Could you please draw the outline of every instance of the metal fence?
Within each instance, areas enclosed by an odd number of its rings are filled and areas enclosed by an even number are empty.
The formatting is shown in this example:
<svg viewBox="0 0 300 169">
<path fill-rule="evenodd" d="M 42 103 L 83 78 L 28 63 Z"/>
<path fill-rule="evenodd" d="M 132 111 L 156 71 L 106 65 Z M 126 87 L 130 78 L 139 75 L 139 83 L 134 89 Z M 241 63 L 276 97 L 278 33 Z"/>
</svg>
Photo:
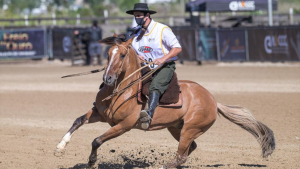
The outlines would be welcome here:
<svg viewBox="0 0 300 169">
<path fill-rule="evenodd" d="M 198 50 L 201 60 L 235 61 L 300 61 L 300 26 L 288 26 L 286 27 L 254 27 L 240 28 L 206 29 L 200 29 L 199 37 Z"/>
<path fill-rule="evenodd" d="M 212 28 L 212 29 L 192 27 L 171 27 L 174 33 L 177 37 L 183 49 L 179 57 L 180 60 L 201 61 L 207 60 L 226 61 L 300 61 L 300 26 L 282 26 L 280 27 L 257 27 L 235 28 Z M 75 38 L 73 32 L 75 28 L 27 28 L 25 29 L 4 29 L 0 30 L 0 58 L 41 58 L 47 56 L 62 59 L 84 59 L 86 54 L 86 44 Z"/>
</svg>

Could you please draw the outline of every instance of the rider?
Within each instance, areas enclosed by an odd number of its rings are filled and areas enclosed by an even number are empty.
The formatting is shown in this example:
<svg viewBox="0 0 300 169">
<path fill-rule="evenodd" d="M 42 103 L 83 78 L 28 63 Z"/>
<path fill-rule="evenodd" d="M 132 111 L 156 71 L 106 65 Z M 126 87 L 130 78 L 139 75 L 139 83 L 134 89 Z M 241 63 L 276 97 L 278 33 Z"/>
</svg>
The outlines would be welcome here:
<svg viewBox="0 0 300 169">
<path fill-rule="evenodd" d="M 170 82 L 175 70 L 175 60 L 177 60 L 177 56 L 181 51 L 181 46 L 172 31 L 169 27 L 163 24 L 157 22 L 153 20 L 150 16 L 150 14 L 155 14 L 156 12 L 149 9 L 147 3 L 136 3 L 133 10 L 126 11 L 127 14 L 135 15 L 134 16 L 138 26 L 134 32 L 135 36 L 132 45 L 138 55 L 139 59 L 150 62 L 154 62 L 155 63 L 148 66 L 152 69 L 159 68 L 152 76 L 152 81 L 149 88 L 149 98 L 148 102 L 149 110 L 142 110 L 140 114 L 140 120 L 142 124 L 143 129 L 148 129 L 152 118 L 159 101 L 160 96 L 165 92 Z"/>
</svg>

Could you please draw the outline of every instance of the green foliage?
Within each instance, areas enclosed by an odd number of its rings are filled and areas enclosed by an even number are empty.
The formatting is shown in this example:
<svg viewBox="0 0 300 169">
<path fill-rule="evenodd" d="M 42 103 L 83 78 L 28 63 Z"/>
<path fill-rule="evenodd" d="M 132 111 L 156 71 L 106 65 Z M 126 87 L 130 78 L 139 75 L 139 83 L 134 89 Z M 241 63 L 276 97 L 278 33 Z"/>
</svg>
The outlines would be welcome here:
<svg viewBox="0 0 300 169">
<path fill-rule="evenodd" d="M 133 9 L 135 3 L 139 3 L 141 1 L 139 0 L 114 0 L 117 1 L 113 3 L 116 3 L 118 7 L 121 7 L 119 8 L 123 11 L 125 11 Z"/>
<path fill-rule="evenodd" d="M 11 3 L 7 5 L 9 5 L 9 9 L 13 11 L 18 10 L 22 11 L 23 10 L 26 8 L 30 9 L 31 11 L 34 8 L 38 7 L 41 3 L 41 1 L 39 0 L 28 0 L 24 1 L 20 0 L 10 0 Z"/>
<path fill-rule="evenodd" d="M 294 13 L 296 14 L 300 14 L 300 8 L 298 9 L 294 9 Z"/>
<path fill-rule="evenodd" d="M 104 1 L 105 0 L 84 0 L 85 3 L 89 5 L 89 9 L 87 10 L 91 10 L 90 11 L 89 15 L 87 12 L 88 11 L 82 10 L 80 14 L 83 16 L 95 16 L 99 17 L 104 15 L 104 10 L 107 8 L 103 5 Z M 86 9 L 88 8 L 84 8 Z"/>
</svg>

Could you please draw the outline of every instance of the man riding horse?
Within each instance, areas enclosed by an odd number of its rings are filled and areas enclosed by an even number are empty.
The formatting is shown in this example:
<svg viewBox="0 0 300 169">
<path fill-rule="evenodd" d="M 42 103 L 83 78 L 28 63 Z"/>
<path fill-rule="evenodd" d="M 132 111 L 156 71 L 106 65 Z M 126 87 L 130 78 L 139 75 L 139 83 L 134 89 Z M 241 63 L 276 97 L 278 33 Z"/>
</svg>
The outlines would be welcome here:
<svg viewBox="0 0 300 169">
<path fill-rule="evenodd" d="M 150 17 L 150 14 L 155 14 L 156 12 L 149 9 L 147 3 L 136 3 L 133 10 L 126 11 L 127 14 L 134 15 L 136 21 L 138 25 L 134 33 L 135 38 L 132 43 L 132 46 L 138 55 L 141 60 L 148 62 L 153 62 L 155 63 L 148 66 L 152 69 L 159 69 L 152 76 L 152 81 L 150 85 L 149 90 L 148 110 L 142 110 L 140 113 L 140 121 L 142 122 L 142 126 L 145 130 L 148 129 L 152 118 L 159 101 L 160 96 L 164 94 L 173 76 L 175 69 L 175 60 L 177 60 L 177 56 L 181 51 L 181 46 L 172 31 L 169 27 L 165 25 L 155 21 Z"/>
<path fill-rule="evenodd" d="M 126 12 L 134 15 L 137 22 L 140 26 L 136 32 L 136 37 L 128 40 L 114 36 L 103 39 L 101 42 L 112 46 L 108 53 L 108 61 L 107 66 L 103 75 L 103 80 L 105 84 L 102 89 L 98 91 L 94 106 L 85 114 L 77 118 L 71 127 L 56 147 L 55 155 L 60 156 L 64 154 L 66 147 L 75 131 L 85 124 L 89 124 L 97 122 L 106 122 L 111 126 L 109 130 L 94 139 L 88 163 L 88 168 L 92 168 L 96 165 L 98 148 L 106 142 L 123 134 L 133 129 L 146 129 L 150 131 L 167 128 L 170 133 L 179 143 L 175 158 L 171 161 L 163 166 L 163 168 L 173 168 L 185 163 L 188 157 L 197 147 L 195 139 L 205 133 L 213 124 L 219 114 L 241 127 L 250 133 L 256 138 L 260 145 L 262 150 L 262 156 L 267 157 L 272 154 L 275 148 L 275 139 L 272 130 L 262 123 L 256 120 L 248 110 L 242 107 L 234 106 L 227 106 L 217 102 L 211 94 L 203 87 L 195 82 L 187 80 L 179 80 L 180 88 L 182 92 L 182 98 L 184 101 L 181 108 L 173 108 L 157 107 L 155 117 L 153 114 L 158 103 L 160 95 L 164 93 L 174 72 L 176 56 L 181 50 L 179 43 L 169 28 L 152 20 L 149 15 L 156 13 L 148 9 L 147 4 L 136 4 L 133 10 Z M 149 110 L 139 112 L 144 105 L 137 103 L 137 98 L 138 84 L 133 85 L 139 77 L 135 72 L 141 68 L 140 59 L 144 59 L 146 63 L 151 62 L 149 67 L 156 70 L 150 88 Z M 128 85 L 130 89 L 122 91 L 119 95 L 113 95 L 116 90 L 116 86 L 125 89 Z"/>
</svg>

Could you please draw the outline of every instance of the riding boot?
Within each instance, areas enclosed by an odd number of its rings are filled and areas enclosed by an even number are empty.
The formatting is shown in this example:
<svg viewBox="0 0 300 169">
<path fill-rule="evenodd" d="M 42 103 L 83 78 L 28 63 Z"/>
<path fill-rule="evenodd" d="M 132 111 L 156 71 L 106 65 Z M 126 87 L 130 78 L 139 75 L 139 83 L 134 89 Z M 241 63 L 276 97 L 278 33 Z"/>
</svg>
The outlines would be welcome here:
<svg viewBox="0 0 300 169">
<path fill-rule="evenodd" d="M 150 124 L 156 108 L 158 104 L 160 95 L 158 92 L 153 91 L 149 93 L 149 97 L 148 104 L 149 109 L 147 110 L 142 110 L 140 114 L 140 122 L 142 123 L 141 126 L 142 128 L 146 130 L 148 129 Z"/>
</svg>

